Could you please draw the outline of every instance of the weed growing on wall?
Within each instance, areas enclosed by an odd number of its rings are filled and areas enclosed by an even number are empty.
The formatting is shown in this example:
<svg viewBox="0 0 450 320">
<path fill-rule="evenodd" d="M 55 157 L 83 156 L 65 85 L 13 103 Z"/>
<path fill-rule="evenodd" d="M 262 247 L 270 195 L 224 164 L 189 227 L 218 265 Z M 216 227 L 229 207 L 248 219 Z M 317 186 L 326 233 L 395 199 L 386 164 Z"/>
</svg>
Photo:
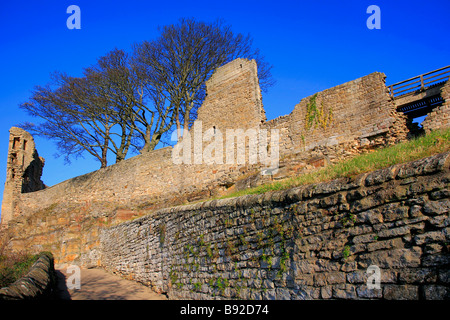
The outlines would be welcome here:
<svg viewBox="0 0 450 320">
<path fill-rule="evenodd" d="M 306 106 L 306 113 L 304 121 L 304 126 L 301 132 L 300 137 L 303 147 L 306 147 L 306 137 L 309 131 L 313 131 L 319 128 L 324 129 L 330 126 L 333 120 L 333 112 L 331 106 L 326 112 L 322 102 L 318 106 L 317 97 L 317 92 L 310 99 Z"/>
<path fill-rule="evenodd" d="M 317 93 L 311 97 L 307 107 L 305 119 L 305 125 L 304 127 L 306 131 L 310 130 L 311 128 L 314 129 L 320 128 L 324 129 L 330 125 L 333 119 L 333 113 L 330 107 L 327 113 L 326 111 L 325 113 L 323 103 L 320 103 L 320 106 L 318 106 L 316 101 Z"/>
<path fill-rule="evenodd" d="M 247 221 L 240 221 L 227 214 L 217 218 L 216 222 L 222 238 L 211 238 L 206 234 L 194 230 L 194 234 L 186 235 L 188 242 L 183 244 L 181 260 L 170 266 L 168 277 L 174 290 L 187 290 L 193 293 L 205 293 L 205 288 L 208 288 L 210 294 L 239 298 L 246 297 L 253 292 L 267 292 L 267 285 L 265 281 L 281 280 L 289 268 L 289 262 L 291 258 L 289 249 L 294 236 L 294 228 L 290 222 L 290 218 L 278 216 L 271 210 L 262 212 L 258 209 L 250 208 Z M 246 259 L 246 263 L 242 264 L 242 252 L 248 252 L 250 249 L 252 253 Z M 222 274 L 224 267 L 234 274 L 225 278 Z M 187 277 L 191 280 L 186 287 L 182 286 Z M 228 287 L 231 291 L 225 291 Z M 295 213 L 290 212 L 289 216 Z"/>
<path fill-rule="evenodd" d="M 163 222 L 162 224 L 160 224 L 158 228 L 159 236 L 160 247 L 163 247 L 165 242 L 166 232 L 166 226 Z"/>
</svg>

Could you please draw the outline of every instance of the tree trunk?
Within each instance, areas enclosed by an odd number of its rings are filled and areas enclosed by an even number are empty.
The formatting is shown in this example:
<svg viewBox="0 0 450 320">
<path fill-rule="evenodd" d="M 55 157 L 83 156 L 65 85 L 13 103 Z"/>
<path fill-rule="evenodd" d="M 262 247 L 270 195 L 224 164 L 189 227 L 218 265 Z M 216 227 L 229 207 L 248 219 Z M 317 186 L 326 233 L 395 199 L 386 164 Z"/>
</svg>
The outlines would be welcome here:
<svg viewBox="0 0 450 320">
<path fill-rule="evenodd" d="M 105 134 L 105 141 L 103 147 L 102 145 L 102 149 L 101 164 L 101 168 L 106 168 L 107 166 L 107 158 L 109 142 L 109 128 L 107 128 Z"/>
<path fill-rule="evenodd" d="M 161 134 L 153 134 L 152 138 L 147 141 L 141 151 L 141 154 L 147 152 L 153 151 L 161 140 Z"/>
<path fill-rule="evenodd" d="M 177 138 L 177 142 L 179 142 L 184 134 L 184 131 L 182 135 L 181 129 L 181 125 L 178 112 L 177 113 L 176 118 Z"/>
</svg>

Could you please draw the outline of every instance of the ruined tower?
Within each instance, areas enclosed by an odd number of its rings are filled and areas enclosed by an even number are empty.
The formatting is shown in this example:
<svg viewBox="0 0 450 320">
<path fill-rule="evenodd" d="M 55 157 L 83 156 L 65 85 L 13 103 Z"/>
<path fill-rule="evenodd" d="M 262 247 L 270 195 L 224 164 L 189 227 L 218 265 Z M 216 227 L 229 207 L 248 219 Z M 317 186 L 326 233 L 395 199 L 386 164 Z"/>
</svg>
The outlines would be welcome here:
<svg viewBox="0 0 450 320">
<path fill-rule="evenodd" d="M 20 128 L 12 127 L 10 131 L 7 165 L 7 172 L 2 204 L 1 221 L 2 225 L 6 224 L 17 213 L 16 207 L 21 193 L 26 193 L 40 190 L 46 188 L 41 179 L 42 172 L 44 164 L 44 159 L 39 156 L 35 148 L 35 143 L 33 137 L 26 131 Z"/>
<path fill-rule="evenodd" d="M 207 91 L 207 95 L 202 105 L 198 111 L 198 120 L 202 121 L 204 130 L 214 127 L 225 132 L 225 129 L 245 129 L 259 127 L 266 119 L 265 113 L 262 102 L 262 97 L 259 84 L 257 72 L 257 65 L 255 60 L 251 60 L 239 58 L 217 69 L 206 83 Z"/>
<path fill-rule="evenodd" d="M 258 134 L 262 123 L 266 121 L 265 112 L 263 106 L 257 71 L 257 64 L 255 60 L 251 60 L 239 58 L 228 63 L 217 69 L 206 83 L 206 96 L 202 105 L 198 110 L 198 117 L 196 123 L 201 123 L 201 132 L 206 133 L 203 138 L 206 141 L 214 141 L 214 143 L 208 146 L 203 145 L 208 151 L 215 150 L 210 153 L 216 163 L 243 164 L 250 162 L 250 154 L 254 155 L 252 159 L 257 159 Z M 212 138 L 206 132 L 213 134 Z"/>
</svg>

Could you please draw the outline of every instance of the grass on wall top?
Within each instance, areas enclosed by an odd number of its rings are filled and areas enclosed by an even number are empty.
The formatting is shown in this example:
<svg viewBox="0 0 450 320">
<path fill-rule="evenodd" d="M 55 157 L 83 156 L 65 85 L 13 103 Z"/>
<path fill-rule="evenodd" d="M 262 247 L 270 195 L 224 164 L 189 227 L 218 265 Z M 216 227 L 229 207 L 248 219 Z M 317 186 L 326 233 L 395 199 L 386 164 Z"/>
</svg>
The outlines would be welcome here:
<svg viewBox="0 0 450 320">
<path fill-rule="evenodd" d="M 334 164 L 328 166 L 317 171 L 266 184 L 256 187 L 238 191 L 226 195 L 220 198 L 235 197 L 250 194 L 261 194 L 269 191 L 284 190 L 302 185 L 328 181 L 339 178 L 355 176 L 359 174 L 389 167 L 393 165 L 413 161 L 450 150 L 450 129 L 434 131 L 423 136 L 369 153 L 358 155 L 350 159 Z"/>
</svg>

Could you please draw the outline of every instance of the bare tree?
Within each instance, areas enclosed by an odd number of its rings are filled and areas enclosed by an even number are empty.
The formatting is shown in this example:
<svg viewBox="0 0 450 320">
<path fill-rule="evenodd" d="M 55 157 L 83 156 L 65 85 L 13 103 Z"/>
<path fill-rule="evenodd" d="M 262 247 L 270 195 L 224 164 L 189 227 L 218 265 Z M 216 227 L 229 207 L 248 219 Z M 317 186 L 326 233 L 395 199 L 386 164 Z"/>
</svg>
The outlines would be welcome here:
<svg viewBox="0 0 450 320">
<path fill-rule="evenodd" d="M 128 55 L 122 50 L 115 49 L 99 59 L 97 64 L 89 68 L 85 69 L 84 73 L 87 81 L 90 85 L 91 92 L 86 92 L 87 96 L 97 97 L 106 103 L 106 109 L 100 110 L 100 113 L 106 114 L 110 117 L 114 125 L 114 129 L 109 131 L 109 150 L 113 152 L 116 156 L 116 163 L 124 160 L 131 147 L 137 148 L 134 142 L 135 132 L 135 110 L 137 103 L 137 92 L 138 86 L 133 78 L 133 73 L 129 66 Z M 95 101 L 91 101 L 95 106 Z"/>
<path fill-rule="evenodd" d="M 95 65 L 84 70 L 84 76 L 80 78 L 72 77 L 59 73 L 53 73 L 51 83 L 44 87 L 38 86 L 35 89 L 29 102 L 24 103 L 20 107 L 33 116 L 41 118 L 45 121 L 37 125 L 28 122 L 20 125 L 25 129 L 36 135 L 44 136 L 56 141 L 60 154 L 65 155 L 66 161 L 70 162 L 70 156 L 79 157 L 86 151 L 100 161 L 102 168 L 107 166 L 108 150 L 116 155 L 116 162 L 122 161 L 126 156 L 129 150 L 133 146 L 134 130 L 130 123 L 134 123 L 133 115 L 134 101 L 134 87 L 127 64 L 127 56 L 123 51 L 115 49 L 97 61 Z"/>
<path fill-rule="evenodd" d="M 136 131 L 143 142 L 141 152 L 147 152 L 153 150 L 160 142 L 163 135 L 171 129 L 174 123 L 173 109 L 173 105 L 167 97 L 164 86 L 164 82 L 162 78 L 155 77 L 155 75 L 150 73 L 146 65 L 138 62 L 133 55 L 130 67 L 132 71 L 132 78 L 136 85 L 136 98 L 134 111 L 134 126 Z"/>
<path fill-rule="evenodd" d="M 68 162 L 71 156 L 77 157 L 87 152 L 100 161 L 102 168 L 107 166 L 107 157 L 111 151 L 116 157 L 116 163 L 124 160 L 130 150 L 139 150 L 143 152 L 153 151 L 176 126 L 180 139 L 181 127 L 188 129 L 196 118 L 197 110 L 205 98 L 205 82 L 218 67 L 239 57 L 257 60 L 261 88 L 265 90 L 273 84 L 269 66 L 260 55 L 258 50 L 252 48 L 252 41 L 249 35 L 234 34 L 230 27 L 219 21 L 212 23 L 198 22 L 192 19 L 181 19 L 178 24 L 166 26 L 160 29 L 161 34 L 157 39 L 136 44 L 130 57 L 123 50 L 115 49 L 99 59 L 96 64 L 84 70 L 83 76 L 78 78 L 55 72 L 49 85 L 36 87 L 29 101 L 19 106 L 28 113 L 43 120 L 40 124 L 25 123 L 20 126 L 36 135 L 44 136 L 55 141 L 60 152 Z"/>
<path fill-rule="evenodd" d="M 134 51 L 133 58 L 134 62 L 145 74 L 151 87 L 157 87 L 159 93 L 165 97 L 169 103 L 172 114 L 171 120 L 176 124 L 178 134 L 180 138 L 181 126 L 188 129 L 195 118 L 197 110 L 205 98 L 205 82 L 217 68 L 239 57 L 253 59 L 257 61 L 261 87 L 264 91 L 274 83 L 270 72 L 271 68 L 260 55 L 258 50 L 252 48 L 252 41 L 249 35 L 235 34 L 231 31 L 231 27 L 223 24 L 220 20 L 213 23 L 198 22 L 193 19 L 181 19 L 178 24 L 166 26 L 160 29 L 162 34 L 154 41 L 147 41 L 134 45 Z"/>
<path fill-rule="evenodd" d="M 49 85 L 36 87 L 29 101 L 20 105 L 22 109 L 26 110 L 30 115 L 41 118 L 45 121 L 37 125 L 29 122 L 19 125 L 33 134 L 55 140 L 60 153 L 64 155 L 66 161 L 70 162 L 70 156 L 79 157 L 86 151 L 100 161 L 102 168 L 107 166 L 107 154 L 110 137 L 110 132 L 114 124 L 113 120 L 108 110 L 107 102 L 97 95 L 93 94 L 94 90 L 85 78 L 74 78 L 57 72 L 53 76 L 53 85 L 59 85 L 55 90 Z"/>
<path fill-rule="evenodd" d="M 100 161 L 102 168 L 107 166 L 107 160 L 108 152 L 112 152 L 116 157 L 116 163 L 125 159 L 130 149 L 149 151 L 154 149 L 159 142 L 163 134 L 173 126 L 172 109 L 158 86 L 151 84 L 138 66 L 130 64 L 130 60 L 127 54 L 121 50 L 115 49 L 99 59 L 96 64 L 84 70 L 84 75 L 80 79 L 56 72 L 52 76 L 52 82 L 44 87 L 36 86 L 29 102 L 23 103 L 20 107 L 33 116 L 41 118 L 43 122 L 37 125 L 30 123 L 25 123 L 20 126 L 36 135 L 44 136 L 56 141 L 60 154 L 65 155 L 66 161 L 70 162 L 70 156 L 79 157 L 86 151 Z"/>
</svg>

